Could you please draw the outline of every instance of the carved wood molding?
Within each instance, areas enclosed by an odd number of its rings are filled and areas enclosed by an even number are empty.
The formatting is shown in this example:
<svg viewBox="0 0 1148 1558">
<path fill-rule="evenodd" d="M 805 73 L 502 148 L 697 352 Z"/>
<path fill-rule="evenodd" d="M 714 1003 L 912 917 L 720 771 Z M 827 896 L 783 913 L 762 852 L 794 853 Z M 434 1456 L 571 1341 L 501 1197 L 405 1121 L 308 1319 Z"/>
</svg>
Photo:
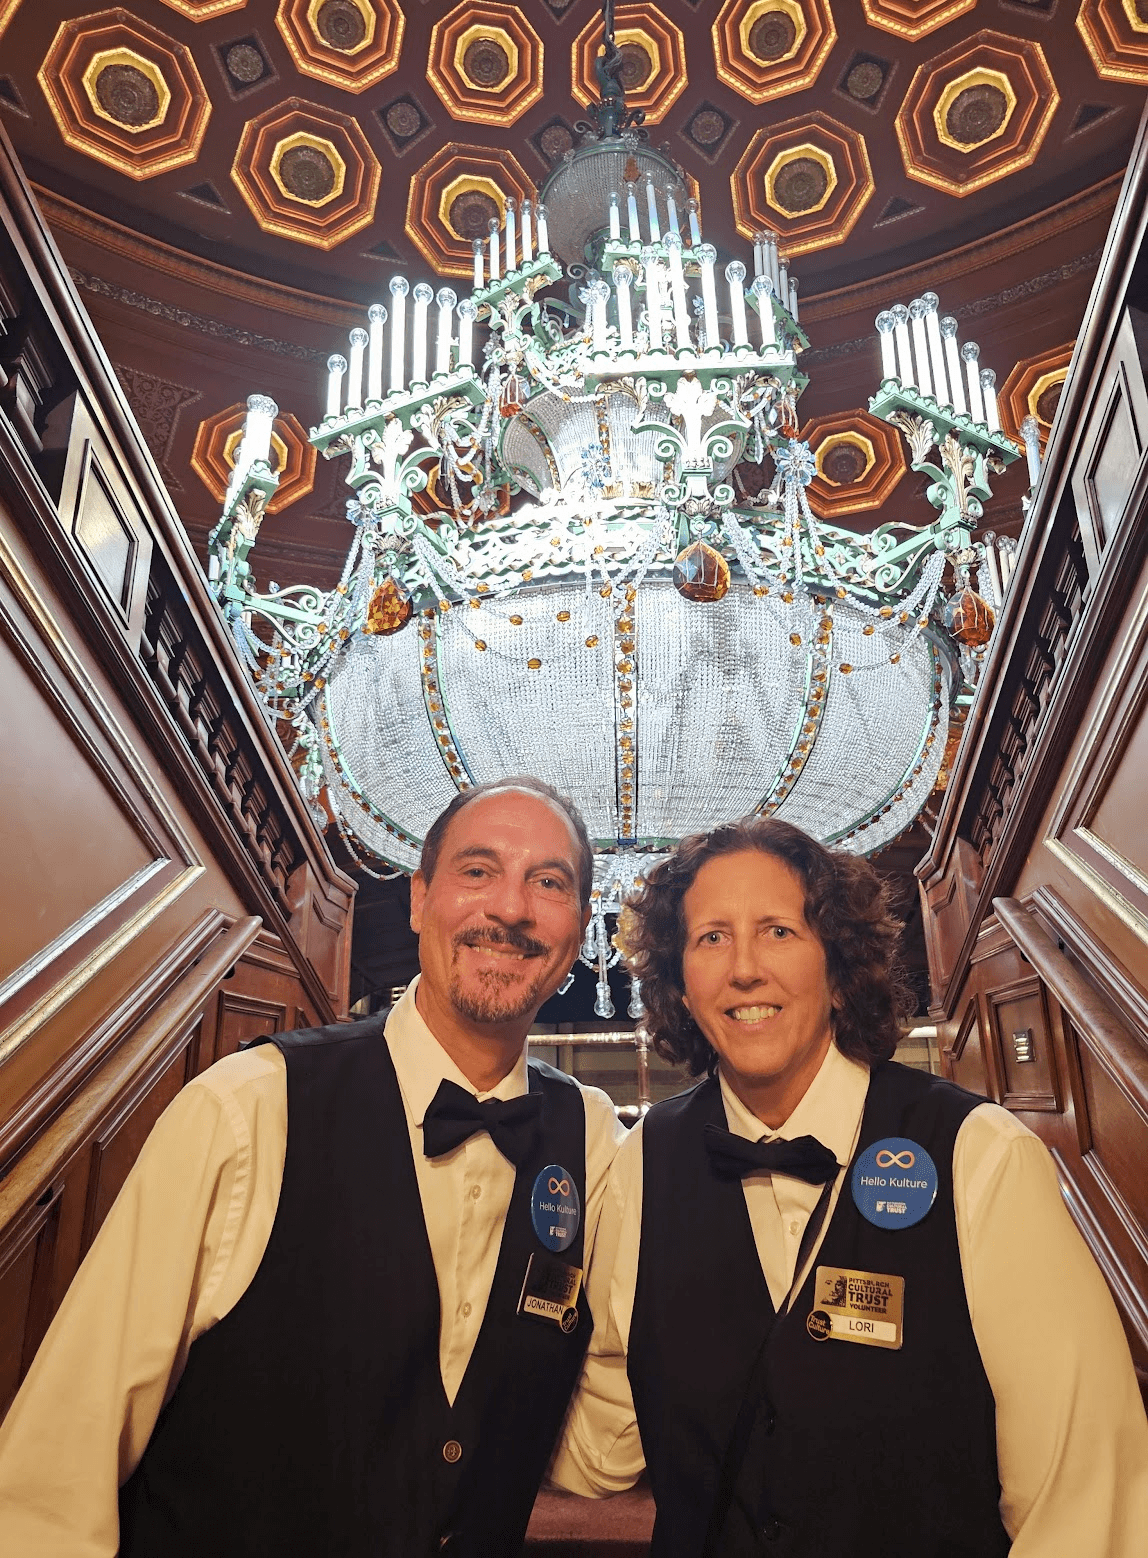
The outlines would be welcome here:
<svg viewBox="0 0 1148 1558">
<path fill-rule="evenodd" d="M 74 1093 L 65 1107 L 0 1181 L 0 1229 L 8 1226 L 39 1196 L 80 1141 L 100 1127 L 102 1121 L 119 1110 L 120 1102 L 135 1082 L 152 1075 L 179 1046 L 222 980 L 251 944 L 262 925 L 259 917 L 244 917 L 217 934 L 176 983 L 156 1001 L 153 987 L 151 1008 L 119 1044 L 112 1063 L 103 1066 L 86 1085 Z"/>
</svg>

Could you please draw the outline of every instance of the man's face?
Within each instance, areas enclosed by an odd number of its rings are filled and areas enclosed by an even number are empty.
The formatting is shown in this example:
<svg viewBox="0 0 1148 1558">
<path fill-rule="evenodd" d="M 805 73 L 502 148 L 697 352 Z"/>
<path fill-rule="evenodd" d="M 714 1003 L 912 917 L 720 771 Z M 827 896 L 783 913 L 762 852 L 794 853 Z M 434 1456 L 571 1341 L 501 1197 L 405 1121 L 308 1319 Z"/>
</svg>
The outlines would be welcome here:
<svg viewBox="0 0 1148 1558">
<path fill-rule="evenodd" d="M 579 903 L 579 844 L 566 816 L 542 797 L 509 788 L 470 803 L 452 820 L 443 839 L 431 882 L 416 872 L 411 889 L 411 926 L 420 935 L 421 991 L 428 1008 L 476 1024 L 528 1023 L 565 977 L 575 959 L 588 916 Z"/>
<path fill-rule="evenodd" d="M 752 849 L 708 860 L 701 868 L 683 898 L 685 937 L 682 965 L 686 1007 L 719 1056 L 723 1071 L 739 1096 L 753 1109 L 755 1101 L 774 1099 L 784 1104 L 784 1119 L 812 1081 L 830 1044 L 832 1000 L 824 950 L 805 917 L 803 884 L 789 866 L 771 855 Z"/>
</svg>

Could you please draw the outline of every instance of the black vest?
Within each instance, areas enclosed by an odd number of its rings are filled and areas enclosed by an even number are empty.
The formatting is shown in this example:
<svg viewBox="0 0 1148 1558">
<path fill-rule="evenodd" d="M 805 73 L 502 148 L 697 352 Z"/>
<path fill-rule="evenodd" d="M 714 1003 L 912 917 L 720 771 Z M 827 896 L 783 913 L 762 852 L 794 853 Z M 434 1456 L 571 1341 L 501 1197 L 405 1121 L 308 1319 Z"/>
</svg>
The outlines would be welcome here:
<svg viewBox="0 0 1148 1558">
<path fill-rule="evenodd" d="M 122 1558 L 422 1558 L 496 1558 L 519 1553 L 535 1495 L 554 1445 L 592 1328 L 584 1296 L 574 1333 L 516 1313 L 529 1256 L 541 1247 L 531 1225 L 530 1197 L 535 1176 L 551 1162 L 571 1170 L 585 1205 L 585 1115 L 581 1092 L 569 1078 L 533 1060 L 529 1064 L 530 1091 L 543 1095 L 540 1146 L 517 1173 L 484 1322 L 453 1407 L 446 1401 L 439 1366 L 439 1297 L 399 1087 L 379 1020 L 274 1036 L 286 1059 L 289 1130 L 281 1194 L 267 1249 L 250 1286 L 232 1311 L 192 1345 L 184 1374 L 120 1500 Z M 582 1265 L 581 1229 L 567 1259 Z"/>
<path fill-rule="evenodd" d="M 940 1180 L 934 1207 L 915 1227 L 893 1231 L 874 1227 L 855 1209 L 848 1176 L 809 1277 L 788 1314 L 777 1319 L 758 1259 L 741 1183 L 715 1174 L 702 1144 L 705 1123 L 726 1124 L 718 1082 L 712 1080 L 651 1110 L 645 1119 L 642 1237 L 628 1364 L 640 1431 L 657 1506 L 653 1558 L 701 1558 L 723 1458 L 755 1358 L 768 1337 L 766 1366 L 747 1451 L 718 1547 L 724 1558 L 773 1553 L 803 1558 L 996 1558 L 1011 1546 L 999 1517 L 994 1402 L 972 1331 L 962 1277 L 952 1196 L 952 1154 L 957 1130 L 980 1099 L 936 1079 L 889 1062 L 872 1070 L 857 1152 L 888 1136 L 907 1137 L 923 1145 L 934 1159 Z M 903 1345 L 894 1351 L 833 1339 L 817 1342 L 805 1330 L 819 1264 L 905 1277 Z"/>
</svg>

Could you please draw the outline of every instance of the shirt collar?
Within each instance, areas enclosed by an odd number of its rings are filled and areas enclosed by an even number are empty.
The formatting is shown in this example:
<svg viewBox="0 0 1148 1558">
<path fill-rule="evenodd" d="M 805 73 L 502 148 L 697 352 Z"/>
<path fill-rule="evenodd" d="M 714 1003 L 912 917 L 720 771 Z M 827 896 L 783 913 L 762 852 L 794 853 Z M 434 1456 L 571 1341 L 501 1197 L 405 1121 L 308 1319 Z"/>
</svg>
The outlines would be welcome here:
<svg viewBox="0 0 1148 1558">
<path fill-rule="evenodd" d="M 847 1165 L 856 1148 L 869 1082 L 869 1067 L 843 1055 L 835 1043 L 831 1043 L 817 1075 L 789 1117 L 776 1131 L 764 1125 L 737 1096 L 719 1071 L 719 1080 L 728 1126 L 732 1133 L 754 1141 L 778 1137 L 791 1140 L 811 1134 L 833 1152 L 839 1164 Z"/>
<path fill-rule="evenodd" d="M 408 1116 L 416 1126 L 421 1127 L 427 1109 L 443 1079 L 452 1081 L 482 1101 L 492 1098 L 505 1100 L 525 1094 L 529 1089 L 525 1049 L 510 1072 L 491 1091 L 478 1093 L 434 1036 L 416 1008 L 415 994 L 421 974 L 412 981 L 388 1017 L 384 1031 Z"/>
</svg>

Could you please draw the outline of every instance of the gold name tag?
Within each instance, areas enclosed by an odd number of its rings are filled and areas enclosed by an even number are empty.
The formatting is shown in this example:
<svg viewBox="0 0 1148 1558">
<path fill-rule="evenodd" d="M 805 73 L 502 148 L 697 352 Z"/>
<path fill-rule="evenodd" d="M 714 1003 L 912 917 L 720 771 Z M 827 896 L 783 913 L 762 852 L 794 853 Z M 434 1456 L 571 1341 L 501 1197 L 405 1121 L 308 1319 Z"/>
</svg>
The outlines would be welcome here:
<svg viewBox="0 0 1148 1558">
<path fill-rule="evenodd" d="M 806 1321 L 807 1332 L 816 1341 L 837 1339 L 892 1349 L 901 1348 L 904 1293 L 904 1277 L 818 1266 L 815 1274 L 814 1307 Z"/>
<path fill-rule="evenodd" d="M 556 1324 L 567 1334 L 577 1327 L 579 1316 L 576 1307 L 582 1280 L 582 1270 L 554 1256 L 537 1251 L 530 1257 L 518 1307 L 519 1314 Z"/>
</svg>

